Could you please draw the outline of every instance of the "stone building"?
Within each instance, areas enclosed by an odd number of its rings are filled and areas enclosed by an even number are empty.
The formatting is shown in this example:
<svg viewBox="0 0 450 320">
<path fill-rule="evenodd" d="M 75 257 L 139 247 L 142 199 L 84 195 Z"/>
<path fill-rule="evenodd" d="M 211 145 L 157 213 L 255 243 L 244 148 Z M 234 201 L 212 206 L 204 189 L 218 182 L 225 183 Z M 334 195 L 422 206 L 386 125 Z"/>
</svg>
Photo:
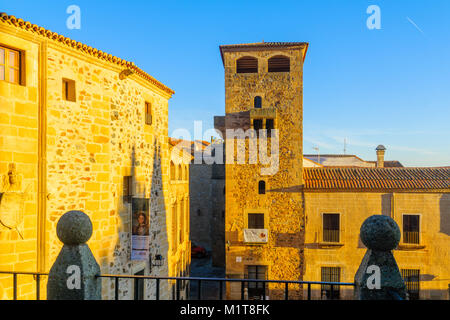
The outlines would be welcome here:
<svg viewBox="0 0 450 320">
<path fill-rule="evenodd" d="M 169 138 L 170 164 L 170 181 L 169 185 L 170 209 L 171 213 L 169 240 L 170 245 L 169 252 L 169 276 L 178 277 L 188 277 L 190 273 L 191 245 L 189 233 L 190 225 L 190 211 L 189 168 L 192 157 L 190 152 L 186 152 L 184 149 L 179 147 L 174 139 Z M 180 287 L 182 293 L 179 298 L 186 299 L 189 291 L 189 285 L 187 281 L 182 281 Z M 175 283 L 173 283 L 172 290 L 172 298 L 176 298 L 176 291 Z"/>
<path fill-rule="evenodd" d="M 354 155 L 302 155 L 302 69 L 307 43 L 258 43 L 220 47 L 225 69 L 226 117 L 215 117 L 215 127 L 226 137 L 227 163 L 225 167 L 226 203 L 225 231 L 226 261 L 226 274 L 228 278 L 238 278 L 352 282 L 366 250 L 359 237 L 359 228 L 364 220 L 374 214 L 389 215 L 399 224 L 403 237 L 394 253 L 406 283 L 410 299 L 447 299 L 450 274 L 449 260 L 450 250 L 450 167 L 436 168 L 405 168 L 399 161 L 384 161 L 386 148 L 380 144 L 376 149 L 377 161 L 366 161 Z M 238 137 L 225 135 L 227 129 L 279 129 L 279 170 L 273 175 L 261 176 L 261 164 L 238 164 L 229 162 L 228 151 L 236 158 L 237 151 L 228 147 L 240 143 Z M 352 289 L 318 285 L 311 287 L 314 299 L 352 299 Z M 260 298 L 265 292 L 270 299 L 281 297 L 280 289 L 275 286 L 260 287 L 247 285 L 249 298 Z M 240 285 L 227 286 L 227 298 L 240 299 Z M 246 162 L 249 158 L 250 134 L 239 139 L 245 140 Z M 292 288 L 290 298 L 301 298 L 303 290 Z"/>
<path fill-rule="evenodd" d="M 304 190 L 306 226 L 305 247 L 305 280 L 320 281 L 352 282 L 366 250 L 359 236 L 360 227 L 365 219 L 374 214 L 386 215 L 394 219 L 400 228 L 402 236 L 399 245 L 393 252 L 400 270 L 406 283 L 410 299 L 448 299 L 450 280 L 450 193 L 450 167 L 442 168 L 313 168 L 304 168 Z M 354 290 L 344 287 L 340 288 L 327 286 L 313 286 L 312 291 L 314 299 L 319 299 L 324 295 L 329 299 L 352 299 Z"/>
<path fill-rule="evenodd" d="M 300 42 L 288 43 L 262 43 L 220 46 L 225 72 L 225 118 L 215 117 L 215 127 L 222 132 L 226 146 L 227 161 L 225 167 L 225 218 L 226 276 L 230 278 L 251 278 L 281 280 L 289 279 L 298 280 L 303 278 L 304 260 L 304 228 L 305 224 L 302 197 L 300 193 L 291 192 L 290 187 L 302 185 L 302 108 L 303 66 L 308 44 Z M 229 152 L 229 147 L 244 145 L 246 155 L 250 148 L 250 140 L 245 137 L 229 137 L 225 131 L 233 129 L 257 129 L 278 130 L 279 148 L 279 161 L 277 169 L 263 175 L 265 165 L 260 162 L 255 163 L 231 164 L 229 160 L 238 161 L 237 151 Z M 284 287 L 273 285 L 266 287 L 250 285 L 248 289 L 249 297 L 259 297 L 265 293 L 270 299 L 283 297 Z M 227 283 L 227 298 L 240 298 L 240 283 Z M 301 296 L 302 292 L 298 288 L 291 288 L 290 294 L 292 298 Z"/>
<path fill-rule="evenodd" d="M 94 233 L 88 243 L 103 273 L 161 275 L 184 273 L 189 260 L 189 247 L 187 241 L 174 259 L 172 238 L 167 231 L 173 220 L 172 199 L 184 199 L 187 209 L 186 179 L 181 192 L 173 190 L 174 185 L 169 183 L 168 101 L 174 92 L 132 63 L 12 16 L 2 13 L 0 19 L 0 172 L 2 178 L 0 212 L 0 270 L 48 272 L 62 245 L 56 235 L 56 223 L 62 214 L 70 210 L 82 210 L 92 219 Z M 150 258 L 146 261 L 131 260 L 132 204 L 135 198 L 148 199 L 149 213 Z M 31 277 L 18 276 L 19 298 L 33 299 L 35 291 L 35 283 Z M 12 276 L 0 275 L 0 299 L 12 298 Z M 133 291 L 132 281 L 120 280 L 120 299 L 129 299 Z M 145 287 L 140 286 L 140 295 L 147 298 L 154 295 L 155 282 L 147 281 Z M 111 298 L 115 282 L 106 278 L 103 282 L 103 298 Z M 171 298 L 170 284 L 161 281 L 161 298 Z M 43 280 L 41 293 L 45 293 L 45 278 Z M 184 231 L 183 238 L 189 239 Z M 185 260 L 178 266 L 180 259 Z"/>
<path fill-rule="evenodd" d="M 224 234 L 225 204 L 224 187 L 225 187 L 224 164 L 212 163 L 204 160 L 211 157 L 217 147 L 222 147 L 222 141 L 218 140 L 212 140 L 211 143 L 204 141 L 191 141 L 171 138 L 172 143 L 191 155 L 192 159 L 189 165 L 189 201 L 191 217 L 190 222 L 190 239 L 194 245 L 200 246 L 204 248 L 211 254 L 213 266 L 224 267 L 225 263 Z M 193 159 L 197 156 L 197 160 Z"/>
</svg>

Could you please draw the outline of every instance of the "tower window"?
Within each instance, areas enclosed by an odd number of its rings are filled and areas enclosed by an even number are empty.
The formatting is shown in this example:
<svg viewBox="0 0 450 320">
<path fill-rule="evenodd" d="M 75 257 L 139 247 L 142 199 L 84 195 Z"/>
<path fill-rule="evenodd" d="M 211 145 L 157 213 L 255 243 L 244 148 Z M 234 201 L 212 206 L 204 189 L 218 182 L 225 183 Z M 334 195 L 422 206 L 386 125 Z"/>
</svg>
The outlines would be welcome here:
<svg viewBox="0 0 450 320">
<path fill-rule="evenodd" d="M 247 265 L 245 268 L 245 278 L 248 279 L 267 280 L 267 267 L 260 265 Z M 249 299 L 255 300 L 259 300 L 267 291 L 266 283 L 262 282 L 247 282 L 248 294 Z"/>
<path fill-rule="evenodd" d="M 248 228 L 251 229 L 264 229 L 264 214 L 262 213 L 249 213 L 248 216 Z"/>
<path fill-rule="evenodd" d="M 147 102 L 145 102 L 145 124 L 150 125 L 152 124 L 152 118 L 151 103 Z"/>
<path fill-rule="evenodd" d="M 272 119 L 266 119 L 266 124 L 267 136 L 269 137 L 271 136 L 271 132 L 274 128 L 274 120 Z"/>
<path fill-rule="evenodd" d="M 258 71 L 258 61 L 256 58 L 252 57 L 242 57 L 236 61 L 236 72 L 239 73 L 257 73 Z"/>
<path fill-rule="evenodd" d="M 258 186 L 258 190 L 259 194 L 265 194 L 266 192 L 266 185 L 265 181 L 261 180 L 260 182 L 259 180 Z"/>
<path fill-rule="evenodd" d="M 262 129 L 263 127 L 263 123 L 262 119 L 254 119 L 253 122 L 253 128 L 256 132 L 256 134 L 258 134 L 258 130 Z"/>
<path fill-rule="evenodd" d="M 67 101 L 75 102 L 76 100 L 76 93 L 75 82 L 74 80 L 66 79 L 62 79 L 63 99 Z"/>
<path fill-rule="evenodd" d="M 269 59 L 268 62 L 268 72 L 290 72 L 290 60 L 287 56 L 275 56 Z"/>
<path fill-rule="evenodd" d="M 256 96 L 254 99 L 254 108 L 262 108 L 262 98 L 260 96 Z"/>
</svg>

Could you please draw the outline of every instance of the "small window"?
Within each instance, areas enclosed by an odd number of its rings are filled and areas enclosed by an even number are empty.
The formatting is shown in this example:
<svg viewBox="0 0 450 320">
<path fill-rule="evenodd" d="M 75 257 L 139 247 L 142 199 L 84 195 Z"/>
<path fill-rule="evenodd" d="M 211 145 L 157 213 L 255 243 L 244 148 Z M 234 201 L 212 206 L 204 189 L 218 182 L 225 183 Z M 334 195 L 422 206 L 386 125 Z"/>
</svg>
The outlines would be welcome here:
<svg viewBox="0 0 450 320">
<path fill-rule="evenodd" d="M 409 300 L 418 300 L 419 298 L 420 286 L 419 278 L 420 280 L 420 270 L 416 269 L 402 269 L 401 272 L 403 278 L 405 283 L 407 292 L 409 296 Z"/>
<path fill-rule="evenodd" d="M 249 213 L 248 216 L 248 229 L 264 229 L 264 214 L 262 213 Z"/>
<path fill-rule="evenodd" d="M 76 101 L 76 94 L 75 81 L 73 80 L 67 79 L 63 79 L 62 82 L 62 86 L 63 92 L 62 92 L 64 100 L 74 102 Z"/>
<path fill-rule="evenodd" d="M 288 57 L 284 56 L 274 56 L 268 60 L 268 72 L 290 72 L 290 60 Z"/>
<path fill-rule="evenodd" d="M 20 51 L 10 49 L 4 47 L 0 47 L 0 80 L 1 80 L 16 84 L 21 84 L 21 65 L 22 55 Z"/>
<path fill-rule="evenodd" d="M 152 107 L 151 103 L 147 102 L 145 102 L 145 124 L 150 125 L 152 124 L 152 111 L 151 107 Z"/>
<path fill-rule="evenodd" d="M 263 123 L 262 119 L 254 119 L 253 122 L 253 128 L 256 132 L 256 134 L 258 134 L 259 130 L 263 129 Z"/>
<path fill-rule="evenodd" d="M 263 282 L 247 282 L 246 285 L 248 289 L 248 300 L 257 300 L 262 299 L 263 295 L 265 295 L 267 291 L 266 290 L 266 284 Z M 245 279 L 267 280 L 267 266 L 255 265 L 256 266 L 247 265 L 245 272 L 246 274 Z"/>
<path fill-rule="evenodd" d="M 322 267 L 321 270 L 321 281 L 324 282 L 340 282 L 340 268 L 338 267 Z M 340 295 L 339 286 L 333 286 L 333 288 L 329 285 L 324 284 L 321 286 L 322 296 L 322 297 L 326 296 L 326 299 L 330 299 L 331 300 L 340 298 Z"/>
<path fill-rule="evenodd" d="M 270 137 L 271 135 L 271 133 L 274 128 L 274 120 L 272 119 L 266 119 L 266 124 L 267 136 Z"/>
<path fill-rule="evenodd" d="M 182 180 L 182 175 L 183 175 L 182 171 L 182 167 L 180 163 L 178 166 L 178 177 L 177 177 L 179 181 Z"/>
<path fill-rule="evenodd" d="M 174 164 L 172 160 L 170 163 L 170 178 L 171 180 L 175 180 L 176 178 L 176 169 Z"/>
<path fill-rule="evenodd" d="M 126 203 L 131 203 L 132 195 L 132 176 L 124 176 L 123 179 L 123 201 Z"/>
<path fill-rule="evenodd" d="M 415 244 L 419 244 L 419 215 L 403 215 L 403 242 L 406 243 Z"/>
<path fill-rule="evenodd" d="M 326 242 L 339 242 L 339 229 L 340 223 L 339 218 L 339 214 L 323 214 L 323 241 Z"/>
<path fill-rule="evenodd" d="M 258 186 L 258 190 L 259 194 L 265 194 L 266 192 L 266 185 L 265 181 L 261 180 L 260 182 L 259 180 Z"/>
<path fill-rule="evenodd" d="M 239 73 L 257 73 L 258 71 L 258 61 L 256 58 L 252 57 L 242 57 L 236 61 L 236 72 Z"/>
<path fill-rule="evenodd" d="M 262 108 L 262 98 L 260 96 L 256 96 L 254 99 L 254 108 Z"/>
</svg>

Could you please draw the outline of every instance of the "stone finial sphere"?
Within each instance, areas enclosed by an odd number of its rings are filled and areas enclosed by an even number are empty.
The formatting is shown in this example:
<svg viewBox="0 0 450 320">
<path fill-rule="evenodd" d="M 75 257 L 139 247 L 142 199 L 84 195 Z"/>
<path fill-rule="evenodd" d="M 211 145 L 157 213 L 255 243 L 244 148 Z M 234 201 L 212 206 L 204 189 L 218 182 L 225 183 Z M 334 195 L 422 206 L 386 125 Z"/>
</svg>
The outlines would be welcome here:
<svg viewBox="0 0 450 320">
<path fill-rule="evenodd" d="M 366 247 L 373 250 L 382 251 L 389 251 L 394 249 L 398 244 L 400 240 L 400 230 L 396 222 L 391 218 L 387 216 L 381 215 L 373 215 L 365 220 L 362 225 L 360 231 L 360 236 L 362 241 Z"/>
<path fill-rule="evenodd" d="M 83 212 L 79 211 L 69 211 L 62 216 L 59 220 L 57 224 L 57 236 L 64 244 L 71 245 L 85 244 L 90 238 L 92 236 L 93 228 L 90 218 Z"/>
</svg>

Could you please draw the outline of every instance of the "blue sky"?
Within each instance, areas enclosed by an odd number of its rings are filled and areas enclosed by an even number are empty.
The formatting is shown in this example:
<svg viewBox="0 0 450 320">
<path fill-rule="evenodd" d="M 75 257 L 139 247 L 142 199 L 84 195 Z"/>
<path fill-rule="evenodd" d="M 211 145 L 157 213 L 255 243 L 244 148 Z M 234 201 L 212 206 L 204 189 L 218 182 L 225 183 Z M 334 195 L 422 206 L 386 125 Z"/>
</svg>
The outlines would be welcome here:
<svg viewBox="0 0 450 320">
<path fill-rule="evenodd" d="M 356 154 L 367 160 L 375 160 L 375 148 L 379 143 L 387 146 L 386 159 L 397 160 L 409 166 L 450 166 L 450 0 L 418 1 L 355 1 L 263 1 L 211 1 L 182 1 L 28 0 L 0 1 L 0 10 L 32 22 L 112 54 L 131 61 L 177 92 L 169 102 L 169 133 L 180 127 L 193 131 L 194 120 L 202 120 L 204 129 L 213 128 L 213 116 L 224 114 L 224 75 L 218 45 L 225 44 L 265 41 L 304 41 L 310 44 L 304 68 L 304 153 L 316 153 L 313 147 L 318 146 L 321 153 L 343 153 L 344 138 L 347 142 L 347 153 Z M 66 8 L 73 3 L 81 8 L 81 30 L 66 29 Z M 367 15 L 366 10 L 369 5 L 378 5 L 381 10 L 381 30 L 369 30 L 366 26 Z"/>
</svg>

